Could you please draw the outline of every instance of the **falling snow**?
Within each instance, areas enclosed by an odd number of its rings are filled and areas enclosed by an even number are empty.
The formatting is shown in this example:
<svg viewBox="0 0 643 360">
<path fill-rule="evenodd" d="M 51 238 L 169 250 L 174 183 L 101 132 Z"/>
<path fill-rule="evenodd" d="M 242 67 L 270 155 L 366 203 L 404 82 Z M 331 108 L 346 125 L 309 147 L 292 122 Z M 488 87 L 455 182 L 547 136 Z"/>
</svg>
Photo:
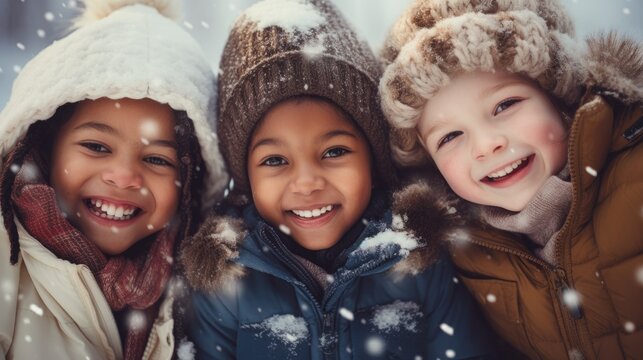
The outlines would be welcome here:
<svg viewBox="0 0 643 360">
<path fill-rule="evenodd" d="M 454 358 L 456 355 L 455 351 L 451 349 L 447 349 L 449 350 L 446 350 L 445 354 L 447 357 L 448 358 Z"/>
<path fill-rule="evenodd" d="M 596 177 L 598 174 L 596 170 L 589 166 L 586 166 L 585 169 L 585 171 L 589 174 L 594 177 Z"/>
<path fill-rule="evenodd" d="M 440 329 L 445 333 L 451 336 L 454 334 L 454 328 L 445 323 L 443 323 L 440 325 Z"/>
<path fill-rule="evenodd" d="M 55 19 L 55 15 L 51 12 L 46 12 L 44 15 L 45 20 L 49 22 L 51 22 Z"/>
<path fill-rule="evenodd" d="M 128 315 L 127 322 L 129 328 L 135 331 L 139 330 L 144 328 L 146 324 L 146 319 L 144 314 L 142 311 L 134 310 L 135 311 L 131 311 Z"/>
<path fill-rule="evenodd" d="M 571 309 L 577 309 L 580 305 L 581 297 L 580 299 L 580 294 L 576 291 L 572 289 L 566 289 L 563 293 L 563 301 L 568 308 Z"/>
<path fill-rule="evenodd" d="M 342 308 L 339 309 L 339 314 L 344 318 L 350 321 L 353 321 L 354 319 L 354 313 L 347 309 L 342 307 Z"/>
<path fill-rule="evenodd" d="M 422 318 L 423 315 L 418 304 L 411 302 L 405 302 L 397 300 L 394 303 L 377 307 L 371 320 L 371 324 L 381 331 L 387 333 L 399 331 L 403 329 L 412 332 L 417 332 L 418 321 Z"/>
<path fill-rule="evenodd" d="M 627 333 L 633 333 L 636 329 L 634 322 L 628 321 L 624 323 L 624 328 Z"/>
<path fill-rule="evenodd" d="M 643 266 L 640 266 L 636 271 L 636 278 L 638 283 L 643 286 Z"/>
<path fill-rule="evenodd" d="M 178 347 L 177 351 L 177 355 L 179 359 L 180 360 L 194 360 L 196 351 L 193 343 L 184 338 L 185 339 L 182 339 Z"/>
<path fill-rule="evenodd" d="M 365 343 L 366 352 L 370 355 L 375 357 L 380 356 L 384 353 L 386 346 L 386 344 L 383 339 L 377 336 L 373 336 L 369 338 L 368 338 Z"/>
<path fill-rule="evenodd" d="M 496 296 L 493 294 L 487 294 L 486 298 L 487 302 L 491 303 L 495 303 L 497 300 Z"/>
<path fill-rule="evenodd" d="M 31 304 L 29 307 L 29 309 L 37 315 L 39 316 L 43 316 L 44 313 L 42 308 L 41 308 L 35 304 Z"/>
<path fill-rule="evenodd" d="M 283 233 L 287 235 L 290 235 L 291 233 L 291 231 L 289 227 L 283 224 L 280 224 L 279 226 L 279 230 Z"/>
</svg>

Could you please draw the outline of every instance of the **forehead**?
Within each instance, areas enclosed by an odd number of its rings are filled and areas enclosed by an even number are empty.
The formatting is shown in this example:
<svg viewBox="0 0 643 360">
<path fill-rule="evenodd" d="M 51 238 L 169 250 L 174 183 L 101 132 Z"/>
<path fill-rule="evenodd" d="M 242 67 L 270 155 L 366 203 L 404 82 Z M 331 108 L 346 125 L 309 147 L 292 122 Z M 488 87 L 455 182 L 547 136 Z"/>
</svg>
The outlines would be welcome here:
<svg viewBox="0 0 643 360">
<path fill-rule="evenodd" d="M 115 100 L 104 98 L 94 100 L 86 100 L 78 103 L 66 127 L 70 130 L 84 123 L 94 122 L 104 124 L 125 131 L 135 131 L 141 133 L 145 133 L 146 136 L 157 136 L 166 135 L 173 132 L 175 121 L 173 110 L 167 105 L 148 99 L 123 99 Z"/>
<path fill-rule="evenodd" d="M 253 138 L 260 137 L 279 137 L 294 133 L 307 138 L 313 137 L 329 131 L 341 129 L 345 131 L 350 131 L 361 138 L 361 132 L 345 112 L 335 105 L 329 102 L 320 99 L 310 98 L 297 99 L 287 100 L 276 105 L 267 112 L 256 128 L 253 134 Z"/>
</svg>

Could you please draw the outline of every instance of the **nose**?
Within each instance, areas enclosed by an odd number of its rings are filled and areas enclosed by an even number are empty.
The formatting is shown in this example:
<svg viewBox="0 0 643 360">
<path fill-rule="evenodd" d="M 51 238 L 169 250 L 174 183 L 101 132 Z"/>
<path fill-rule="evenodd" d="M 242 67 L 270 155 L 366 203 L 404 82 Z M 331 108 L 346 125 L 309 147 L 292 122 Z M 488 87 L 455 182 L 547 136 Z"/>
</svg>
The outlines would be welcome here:
<svg viewBox="0 0 643 360">
<path fill-rule="evenodd" d="M 301 165 L 294 169 L 294 176 L 290 184 L 290 190 L 294 193 L 302 195 L 309 195 L 324 188 L 325 184 L 325 180 L 320 169 L 314 166 L 306 165 Z"/>
<path fill-rule="evenodd" d="M 508 140 L 505 135 L 497 133 L 483 133 L 484 131 L 479 131 L 479 133 L 473 137 L 472 154 L 476 160 L 482 160 L 494 154 L 504 151 L 508 145 Z"/>
<path fill-rule="evenodd" d="M 114 164 L 104 171 L 103 170 L 102 177 L 103 181 L 110 185 L 123 189 L 140 189 L 143 184 L 143 178 L 140 172 L 133 165 L 126 163 L 122 163 L 118 164 Z"/>
</svg>

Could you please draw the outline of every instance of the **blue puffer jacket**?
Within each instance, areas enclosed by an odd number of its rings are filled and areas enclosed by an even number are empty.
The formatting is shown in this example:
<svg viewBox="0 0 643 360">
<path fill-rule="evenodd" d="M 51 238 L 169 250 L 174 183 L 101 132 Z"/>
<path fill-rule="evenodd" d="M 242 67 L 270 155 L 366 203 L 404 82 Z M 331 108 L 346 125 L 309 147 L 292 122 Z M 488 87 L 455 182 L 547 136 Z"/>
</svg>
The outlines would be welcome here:
<svg viewBox="0 0 643 360">
<path fill-rule="evenodd" d="M 244 213 L 245 225 L 249 230 L 235 259 L 236 271 L 229 267 L 211 275 L 211 284 L 215 291 L 196 291 L 192 297 L 192 309 L 188 327 L 191 341 L 195 342 L 198 359 L 444 359 L 486 358 L 492 352 L 488 329 L 467 291 L 456 279 L 452 265 L 446 257 L 441 257 L 426 268 L 409 271 L 396 271 L 398 264 L 414 251 L 421 251 L 422 243 L 400 226 L 400 217 L 393 223 L 390 211 L 382 221 L 371 221 L 351 248 L 346 263 L 335 273 L 320 302 L 311 292 L 312 277 L 283 246 L 275 229 L 264 222 L 252 207 Z M 231 233 L 241 232 L 220 219 L 207 231 L 200 231 L 204 241 L 231 241 Z M 192 253 L 206 261 L 209 252 L 204 248 Z M 244 274 L 235 280 L 231 273 L 242 269 Z M 187 267 L 203 271 L 203 267 Z"/>
</svg>

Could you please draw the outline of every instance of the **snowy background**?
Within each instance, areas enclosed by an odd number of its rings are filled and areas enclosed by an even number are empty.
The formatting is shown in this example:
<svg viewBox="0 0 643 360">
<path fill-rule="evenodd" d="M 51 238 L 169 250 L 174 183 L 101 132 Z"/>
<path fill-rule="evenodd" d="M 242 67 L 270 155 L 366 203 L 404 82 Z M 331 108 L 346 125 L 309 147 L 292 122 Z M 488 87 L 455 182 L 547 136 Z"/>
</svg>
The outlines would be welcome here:
<svg viewBox="0 0 643 360">
<path fill-rule="evenodd" d="M 8 99 L 11 86 L 17 74 L 25 63 L 51 42 L 64 36 L 76 11 L 77 0 L 0 0 L 0 108 L 4 107 Z M 643 0 L 561 0 L 568 10 L 576 24 L 577 36 L 581 38 L 601 30 L 616 29 L 643 42 Z M 202 45 L 212 63 L 213 69 L 217 69 L 221 52 L 229 29 L 233 21 L 240 12 L 256 1 L 250 0 L 183 0 L 184 18 L 183 24 Z M 377 51 L 391 25 L 412 0 L 333 0 L 357 30 L 373 47 Z"/>
</svg>

